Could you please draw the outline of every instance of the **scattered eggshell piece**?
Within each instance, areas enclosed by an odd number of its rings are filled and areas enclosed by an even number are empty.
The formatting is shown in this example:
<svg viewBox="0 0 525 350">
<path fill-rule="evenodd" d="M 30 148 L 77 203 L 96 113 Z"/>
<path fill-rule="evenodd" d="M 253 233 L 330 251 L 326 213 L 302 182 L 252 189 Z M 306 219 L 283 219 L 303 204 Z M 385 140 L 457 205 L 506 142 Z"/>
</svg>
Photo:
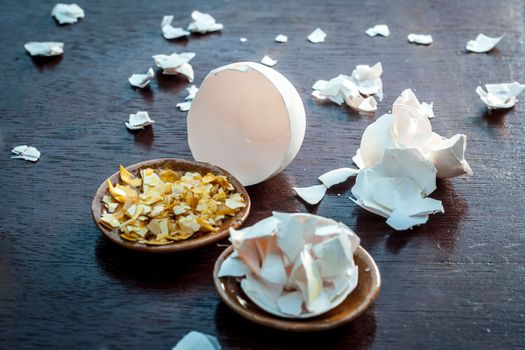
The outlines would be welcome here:
<svg viewBox="0 0 525 350">
<path fill-rule="evenodd" d="M 216 337 L 206 334 L 195 331 L 191 331 L 182 338 L 171 350 L 220 350 L 221 347 Z"/>
<path fill-rule="evenodd" d="M 54 56 L 61 55 L 63 52 L 64 42 L 27 42 L 24 46 L 31 56 Z"/>
<path fill-rule="evenodd" d="M 312 43 L 319 43 L 324 42 L 326 37 L 326 33 L 320 28 L 317 28 L 309 35 L 307 39 Z"/>
<path fill-rule="evenodd" d="M 154 72 L 152 68 L 150 67 L 147 72 L 147 74 L 132 74 L 129 78 L 128 80 L 131 85 L 136 87 L 143 88 L 147 86 L 154 77 Z"/>
<path fill-rule="evenodd" d="M 147 126 L 152 125 L 155 121 L 151 120 L 147 112 L 143 111 L 139 111 L 135 114 L 130 114 L 129 118 L 129 122 L 125 122 L 126 127 L 131 130 L 137 130 L 142 129 Z"/>
<path fill-rule="evenodd" d="M 407 37 L 408 41 L 411 43 L 423 45 L 430 45 L 433 41 L 433 39 L 431 35 L 420 34 L 416 34 L 410 33 Z"/>
<path fill-rule="evenodd" d="M 195 97 L 195 96 L 199 89 L 194 85 L 193 85 L 188 88 L 185 89 L 188 91 L 188 95 L 185 97 L 185 101 L 183 102 L 177 103 L 176 107 L 180 109 L 182 111 L 188 111 L 191 107 L 192 101 Z"/>
<path fill-rule="evenodd" d="M 486 91 L 480 86 L 476 87 L 476 92 L 480 97 L 482 101 L 486 104 L 489 109 L 510 108 L 514 106 L 517 101 L 517 96 L 522 93 L 525 88 L 525 85 L 517 82 L 512 83 L 490 84 L 486 84 L 485 87 Z"/>
<path fill-rule="evenodd" d="M 34 147 L 25 145 L 20 145 L 22 146 L 17 146 L 13 148 L 11 152 L 15 155 L 10 157 L 13 159 L 21 159 L 29 161 L 34 162 L 38 161 L 41 155 L 40 151 Z"/>
<path fill-rule="evenodd" d="M 169 40 L 184 37 L 190 35 L 190 32 L 189 32 L 185 30 L 181 27 L 174 27 L 172 26 L 172 22 L 174 18 L 175 17 L 171 15 L 169 16 L 164 16 L 161 22 L 161 28 L 164 38 L 168 39 Z"/>
<path fill-rule="evenodd" d="M 261 63 L 267 66 L 272 67 L 277 63 L 277 60 L 272 59 L 270 56 L 266 55 L 262 58 Z"/>
<path fill-rule="evenodd" d="M 505 35 L 505 34 L 498 37 L 489 37 L 481 33 L 477 35 L 476 39 L 468 41 L 466 47 L 467 50 L 476 53 L 484 53 L 489 51 L 493 49 Z"/>
<path fill-rule="evenodd" d="M 390 31 L 387 25 L 385 24 L 379 24 L 367 29 L 365 33 L 369 36 L 372 37 L 379 35 L 384 37 L 388 37 L 390 35 Z"/>
<path fill-rule="evenodd" d="M 349 178 L 358 174 L 359 170 L 346 167 L 342 167 L 344 168 L 340 168 L 332 170 L 323 174 L 318 178 L 324 185 L 328 189 L 337 184 L 345 182 Z"/>
<path fill-rule="evenodd" d="M 299 197 L 309 204 L 314 205 L 320 202 L 323 198 L 326 193 L 327 189 L 324 185 L 314 185 L 314 186 L 299 188 L 301 187 L 293 187 L 294 190 Z"/>
<path fill-rule="evenodd" d="M 365 96 L 376 95 L 381 101 L 383 97 L 382 90 L 383 86 L 381 78 L 382 72 L 382 66 L 380 61 L 371 67 L 367 65 L 359 65 L 352 71 L 351 79 L 355 84 L 358 88 L 360 93 Z"/>
<path fill-rule="evenodd" d="M 171 55 L 167 55 L 161 54 L 152 56 L 157 66 L 163 69 L 163 74 L 172 75 L 180 74 L 184 76 L 191 82 L 192 82 L 194 78 L 194 74 L 193 69 L 189 62 L 194 56 L 195 58 L 195 53 L 187 52 L 183 52 L 179 54 L 173 52 Z"/>
<path fill-rule="evenodd" d="M 243 37 L 242 36 L 239 40 L 241 41 L 239 42 L 246 42 L 249 40 L 247 38 Z"/>
<path fill-rule="evenodd" d="M 282 34 L 279 34 L 274 38 L 275 42 L 280 43 L 286 43 L 288 41 L 288 37 L 287 36 Z"/>
<path fill-rule="evenodd" d="M 75 23 L 81 18 L 85 16 L 84 10 L 74 3 L 70 4 L 57 3 L 53 8 L 51 14 L 57 20 L 59 24 L 70 24 Z"/>
<path fill-rule="evenodd" d="M 223 24 L 217 23 L 215 19 L 210 15 L 206 13 L 202 13 L 198 11 L 193 11 L 191 15 L 193 20 L 188 27 L 188 31 L 196 33 L 204 34 L 210 32 L 219 31 L 223 29 Z"/>
</svg>

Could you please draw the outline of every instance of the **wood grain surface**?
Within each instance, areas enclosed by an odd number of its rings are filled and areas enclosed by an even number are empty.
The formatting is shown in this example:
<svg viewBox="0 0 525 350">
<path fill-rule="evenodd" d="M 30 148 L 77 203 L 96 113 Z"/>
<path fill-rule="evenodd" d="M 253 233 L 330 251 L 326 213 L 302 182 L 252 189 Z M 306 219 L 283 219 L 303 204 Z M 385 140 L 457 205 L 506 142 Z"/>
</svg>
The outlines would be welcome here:
<svg viewBox="0 0 525 350">
<path fill-rule="evenodd" d="M 525 347 L 525 174 L 525 103 L 508 111 L 489 114 L 474 90 L 478 84 L 518 81 L 525 82 L 525 4 L 522 0 L 320 1 L 198 1 L 78 0 L 87 16 L 72 26 L 60 26 L 49 16 L 55 1 L 0 1 L 0 191 L 2 214 L 0 221 L 0 349 L 170 349 L 187 331 L 196 330 L 216 335 L 224 349 L 516 349 Z M 253 202 L 249 225 L 275 211 L 310 211 L 342 221 L 355 230 L 380 267 L 383 285 L 374 306 L 349 325 L 324 334 L 290 334 L 269 330 L 243 320 L 220 302 L 212 283 L 212 266 L 227 242 L 197 252 L 166 256 L 152 256 L 122 249 L 104 238 L 92 221 L 89 206 L 99 184 L 119 166 L 162 157 L 192 158 L 187 143 L 185 114 L 174 107 L 186 97 L 185 80 L 160 74 L 146 90 L 134 90 L 126 80 L 133 73 L 144 73 L 153 63 L 152 54 L 190 51 L 198 54 L 192 61 L 197 85 L 212 68 L 236 61 L 261 59 L 266 53 L 279 61 L 275 67 L 294 83 L 302 98 L 307 112 L 307 130 L 303 146 L 294 162 L 282 173 L 264 183 L 248 188 Z M 467 156 L 476 176 L 439 182 L 433 197 L 443 201 L 446 213 L 432 216 L 426 225 L 407 232 L 395 232 L 379 217 L 361 209 L 348 200 L 352 181 L 334 188 L 318 206 L 308 207 L 294 196 L 292 186 L 316 185 L 320 173 L 349 164 L 366 126 L 388 110 L 404 88 L 412 88 L 422 101 L 434 101 L 436 117 L 432 122 L 435 131 L 447 137 L 459 132 L 468 134 Z M 374 115 L 359 115 L 346 108 L 314 102 L 310 95 L 314 81 L 350 73 L 357 64 L 372 64 L 382 62 L 385 97 Z M 225 26 L 222 33 L 191 37 L 187 40 L 166 41 L 160 33 L 161 16 L 173 13 L 176 24 L 187 25 L 193 9 L 209 12 Z M 53 60 L 34 60 L 23 50 L 25 41 L 65 41 L 64 56 Z M 488 54 L 468 54 L 463 47 L 480 32 L 493 36 L 507 33 L 496 49 Z M 157 123 L 145 130 L 132 134 L 123 126 L 130 113 L 146 109 Z M 43 153 L 37 164 L 9 159 L 12 146 L 30 143 Z M 369 38 L 363 33 L 369 26 L 387 22 L 393 34 L 387 38 Z M 432 34 L 435 43 L 427 47 L 408 44 L 405 36 L 410 32 Z M 313 45 L 305 39 L 319 25 L 329 34 L 325 43 Z M 287 45 L 272 42 L 279 32 L 289 36 Z"/>
</svg>

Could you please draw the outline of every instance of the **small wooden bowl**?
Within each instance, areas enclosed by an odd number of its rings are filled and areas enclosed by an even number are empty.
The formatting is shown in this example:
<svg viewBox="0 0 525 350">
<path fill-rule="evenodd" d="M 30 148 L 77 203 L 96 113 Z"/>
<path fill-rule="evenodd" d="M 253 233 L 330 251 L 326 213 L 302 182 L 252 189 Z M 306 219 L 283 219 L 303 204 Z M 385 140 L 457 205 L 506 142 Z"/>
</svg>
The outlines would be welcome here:
<svg viewBox="0 0 525 350">
<path fill-rule="evenodd" d="M 283 318 L 269 313 L 256 306 L 243 291 L 237 278 L 231 277 L 217 277 L 221 264 L 233 251 L 233 246 L 229 246 L 218 258 L 214 266 L 213 277 L 215 286 L 222 300 L 233 310 L 246 319 L 264 326 L 287 331 L 301 332 L 322 331 L 337 327 L 352 321 L 365 311 L 374 301 L 380 289 L 381 281 L 378 268 L 374 260 L 365 249 L 359 246 L 354 254 L 354 259 L 359 271 L 358 285 L 340 305 L 324 314 L 312 318 L 296 319 Z"/>
<path fill-rule="evenodd" d="M 96 193 L 92 203 L 92 213 L 94 221 L 103 234 L 112 241 L 126 248 L 144 252 L 161 253 L 170 253 L 184 251 L 199 248 L 213 243 L 223 239 L 229 236 L 229 228 L 236 228 L 240 227 L 247 217 L 249 213 L 251 204 L 249 196 L 246 190 L 237 179 L 227 172 L 220 168 L 207 163 L 183 160 L 172 158 L 165 158 L 146 161 L 132 165 L 125 168 L 130 172 L 137 175 L 142 168 L 165 169 L 170 169 L 176 171 L 184 171 L 197 172 L 203 174 L 210 172 L 216 175 L 224 175 L 233 186 L 236 192 L 241 193 L 246 202 L 246 206 L 239 211 L 235 216 L 227 218 L 222 225 L 218 232 L 202 234 L 194 238 L 190 238 L 186 240 L 175 242 L 171 244 L 156 246 L 127 241 L 120 237 L 117 230 L 111 230 L 104 226 L 99 222 L 105 208 L 102 201 L 103 197 L 108 193 L 107 179 L 102 183 Z M 108 179 L 114 184 L 119 181 L 119 172 L 117 172 Z"/>
</svg>

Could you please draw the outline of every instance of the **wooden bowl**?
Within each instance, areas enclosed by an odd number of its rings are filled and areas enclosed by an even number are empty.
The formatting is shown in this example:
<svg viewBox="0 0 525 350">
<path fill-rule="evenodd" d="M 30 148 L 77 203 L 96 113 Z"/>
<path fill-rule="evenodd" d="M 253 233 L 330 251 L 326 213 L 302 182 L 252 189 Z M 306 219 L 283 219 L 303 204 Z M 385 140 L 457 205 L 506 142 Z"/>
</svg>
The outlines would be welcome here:
<svg viewBox="0 0 525 350">
<path fill-rule="evenodd" d="M 218 175 L 222 175 L 226 176 L 237 192 L 242 194 L 246 201 L 246 206 L 239 211 L 235 216 L 227 218 L 223 223 L 218 232 L 199 235 L 182 241 L 178 241 L 171 244 L 155 246 L 136 242 L 132 242 L 122 239 L 119 235 L 117 230 L 110 230 L 99 222 L 105 208 L 102 201 L 103 197 L 108 193 L 107 179 L 101 184 L 94 197 L 92 204 L 92 213 L 94 221 L 103 234 L 112 241 L 126 248 L 144 252 L 161 253 L 168 253 L 185 251 L 202 247 L 213 243 L 223 239 L 229 236 L 229 227 L 236 228 L 240 227 L 247 217 L 249 213 L 251 204 L 249 196 L 246 190 L 237 179 L 227 172 L 220 168 L 207 163 L 183 160 L 172 158 L 165 158 L 146 161 L 132 165 L 126 168 L 130 173 L 137 175 L 142 168 L 165 169 L 170 169 L 176 171 L 184 171 L 197 172 L 204 175 L 209 172 Z M 119 171 L 108 178 L 113 184 L 119 181 Z"/>
<path fill-rule="evenodd" d="M 380 289 L 381 281 L 378 268 L 374 260 L 365 249 L 359 246 L 354 254 L 354 259 L 359 271 L 359 277 L 357 286 L 339 306 L 321 315 L 310 318 L 298 319 L 283 318 L 269 313 L 258 307 L 242 290 L 238 278 L 232 277 L 217 277 L 221 264 L 233 251 L 233 246 L 229 246 L 218 258 L 214 266 L 213 277 L 215 286 L 222 300 L 233 310 L 246 319 L 264 326 L 287 331 L 301 332 L 322 331 L 337 327 L 352 321 L 365 311 L 374 301 Z"/>
</svg>

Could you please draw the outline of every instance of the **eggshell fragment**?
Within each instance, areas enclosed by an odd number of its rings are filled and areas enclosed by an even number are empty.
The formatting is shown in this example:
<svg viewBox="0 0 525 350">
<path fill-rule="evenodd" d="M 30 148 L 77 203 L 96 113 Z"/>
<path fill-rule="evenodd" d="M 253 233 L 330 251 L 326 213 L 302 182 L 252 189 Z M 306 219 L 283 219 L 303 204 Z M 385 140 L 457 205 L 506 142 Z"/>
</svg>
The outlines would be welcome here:
<svg viewBox="0 0 525 350">
<path fill-rule="evenodd" d="M 476 53 L 484 53 L 489 51 L 493 49 L 505 35 L 505 33 L 499 37 L 489 37 L 481 33 L 477 35 L 476 40 L 471 40 L 467 42 L 466 49 L 469 51 Z"/>
<path fill-rule="evenodd" d="M 486 91 L 480 86 L 476 87 L 476 92 L 480 97 L 482 101 L 486 104 L 489 109 L 510 108 L 514 106 L 517 101 L 517 96 L 522 93 L 525 89 L 525 85 L 521 84 L 517 82 L 512 83 L 490 84 L 485 84 Z"/>
<path fill-rule="evenodd" d="M 161 22 L 161 30 L 163 34 L 164 38 L 168 39 L 169 40 L 179 38 L 186 36 L 187 36 L 191 33 L 181 28 L 183 27 L 173 27 L 171 23 L 173 22 L 174 16 L 170 15 L 171 16 L 164 16 Z"/>
<path fill-rule="evenodd" d="M 321 175 L 318 179 L 328 188 L 340 183 L 345 182 L 349 178 L 358 174 L 359 170 L 354 169 L 345 167 L 346 168 L 341 168 L 335 169 Z"/>
<path fill-rule="evenodd" d="M 428 215 L 437 212 L 443 212 L 442 202 L 426 197 L 436 189 L 436 169 L 430 161 L 417 149 L 387 148 L 384 152 L 383 159 L 371 167 L 361 170 L 357 176 L 355 185 L 351 190 L 356 199 L 350 198 L 357 204 L 369 211 L 388 219 L 386 223 L 397 230 L 405 230 L 417 224 L 422 224 L 428 220 Z"/>
<path fill-rule="evenodd" d="M 276 41 L 274 42 L 281 43 L 286 43 L 288 41 L 288 37 L 286 35 L 280 34 L 276 36 L 274 40 Z"/>
<path fill-rule="evenodd" d="M 390 35 L 390 31 L 387 25 L 383 24 L 378 24 L 380 25 L 374 25 L 376 26 L 370 28 L 365 32 L 368 36 L 373 37 L 378 35 L 382 36 L 387 37 Z"/>
<path fill-rule="evenodd" d="M 257 63 L 249 62 L 240 62 L 218 68 L 210 72 L 203 82 L 193 101 L 187 118 L 188 134 L 188 142 L 193 156 L 196 160 L 218 165 L 231 173 L 244 185 L 252 185 L 263 181 L 282 171 L 293 159 L 301 146 L 305 131 L 305 114 L 303 104 L 297 91 L 285 77 L 273 69 Z"/>
<path fill-rule="evenodd" d="M 55 56 L 63 54 L 63 50 L 64 44 L 63 42 L 27 42 L 24 46 L 31 56 Z"/>
<path fill-rule="evenodd" d="M 324 185 L 316 185 L 314 186 L 301 188 L 297 187 L 292 187 L 299 197 L 300 197 L 309 204 L 314 205 L 320 202 L 326 193 L 327 189 Z"/>
<path fill-rule="evenodd" d="M 324 42 L 326 37 L 326 33 L 320 28 L 318 28 L 312 32 L 308 37 L 308 40 L 312 43 L 319 43 Z"/>
<path fill-rule="evenodd" d="M 223 29 L 223 25 L 221 23 L 217 23 L 215 19 L 210 15 L 206 13 L 202 13 L 198 11 L 193 11 L 191 15 L 193 20 L 188 27 L 188 31 L 196 33 L 204 34 L 210 32 L 219 31 Z"/>
<path fill-rule="evenodd" d="M 129 78 L 128 80 L 131 85 L 136 87 L 143 88 L 147 86 L 154 77 L 154 72 L 152 68 L 148 68 L 147 74 L 132 74 Z"/>
<path fill-rule="evenodd" d="M 15 155 L 11 156 L 12 159 L 21 159 L 29 161 L 34 162 L 38 161 L 41 155 L 40 151 L 34 147 L 25 145 L 20 145 L 22 146 L 17 146 L 13 148 L 11 152 Z"/>
<path fill-rule="evenodd" d="M 221 347 L 216 337 L 206 334 L 195 331 L 191 331 L 182 338 L 171 350 L 220 350 Z"/>
<path fill-rule="evenodd" d="M 130 114 L 129 118 L 129 122 L 125 122 L 126 127 L 131 130 L 137 130 L 142 129 L 146 126 L 148 126 L 154 123 L 154 121 L 150 119 L 148 113 L 144 111 L 140 111 L 135 114 Z"/>
<path fill-rule="evenodd" d="M 365 129 L 361 141 L 361 145 L 353 159 L 357 166 L 361 168 L 369 167 L 380 161 L 386 148 L 415 148 L 421 151 L 425 157 L 431 160 L 438 171 L 438 177 L 451 177 L 466 174 L 472 175 L 472 170 L 465 159 L 464 154 L 466 147 L 466 135 L 458 134 L 449 140 L 431 131 L 432 127 L 425 110 L 421 106 L 419 102 L 411 90 L 407 88 L 394 103 L 392 114 L 383 115 Z"/>
<path fill-rule="evenodd" d="M 408 41 L 411 43 L 422 45 L 430 45 L 433 41 L 433 39 L 431 35 L 417 34 L 410 33 L 407 37 Z"/>
<path fill-rule="evenodd" d="M 81 7 L 74 3 L 73 4 L 69 4 L 57 3 L 53 8 L 51 14 L 57 20 L 59 24 L 69 24 L 76 23 L 79 19 L 84 17 L 85 15 L 84 11 Z"/>
<path fill-rule="evenodd" d="M 191 83 L 194 78 L 194 74 L 193 69 L 189 62 L 194 56 L 195 58 L 195 53 L 189 52 L 183 52 L 179 54 L 173 52 L 171 55 L 167 55 L 161 54 L 152 56 L 157 66 L 163 69 L 163 74 L 172 75 L 180 74 L 185 76 Z"/>
<path fill-rule="evenodd" d="M 266 55 L 262 58 L 261 63 L 267 66 L 272 67 L 277 63 L 277 60 L 272 59 L 270 56 Z"/>
</svg>

